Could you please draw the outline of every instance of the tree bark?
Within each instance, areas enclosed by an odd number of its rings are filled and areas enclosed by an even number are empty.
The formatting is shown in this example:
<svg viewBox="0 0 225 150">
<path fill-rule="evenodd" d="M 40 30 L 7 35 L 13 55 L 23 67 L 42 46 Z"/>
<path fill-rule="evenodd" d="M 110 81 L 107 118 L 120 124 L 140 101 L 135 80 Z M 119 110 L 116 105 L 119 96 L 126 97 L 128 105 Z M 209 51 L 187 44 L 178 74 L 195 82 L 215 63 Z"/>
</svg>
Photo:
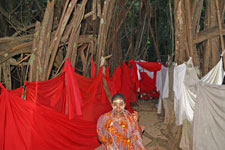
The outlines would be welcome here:
<svg viewBox="0 0 225 150">
<path fill-rule="evenodd" d="M 202 67 L 202 72 L 204 76 L 208 71 L 209 67 L 210 49 L 211 47 L 210 43 L 211 44 L 209 40 L 206 41 L 205 40 L 203 44 L 204 46 L 203 60 Z M 205 16 L 204 29 L 207 30 L 209 26 L 210 22 L 210 18 L 209 3 L 208 5 L 209 1 L 207 1 L 206 10 Z"/>
<path fill-rule="evenodd" d="M 6 87 L 7 90 L 12 90 L 12 87 L 11 82 L 12 84 L 11 79 L 11 73 L 10 64 L 6 62 L 4 63 L 3 64 L 3 68 L 1 69 L 5 70 L 3 72 L 4 83 Z"/>
<path fill-rule="evenodd" d="M 214 26 L 206 28 L 198 33 L 197 33 L 195 38 L 193 42 L 196 43 L 194 44 L 200 43 L 206 40 L 214 38 L 219 36 L 220 32 L 219 33 L 219 28 L 216 24 L 216 26 Z M 223 25 L 222 28 L 222 34 L 225 35 L 225 25 Z"/>
<path fill-rule="evenodd" d="M 221 24 L 220 15 L 219 7 L 218 0 L 215 0 L 217 13 L 217 17 L 219 28 L 220 34 L 220 38 L 221 44 L 222 52 L 225 51 L 224 46 L 224 42 L 222 32 L 222 28 Z M 225 57 L 223 58 L 224 62 L 224 68 L 225 66 Z"/>
<path fill-rule="evenodd" d="M 183 10 L 185 10 L 184 7 L 184 1 L 180 0 L 175 0 L 174 3 L 174 12 L 175 30 L 175 62 L 179 64 L 182 63 L 185 59 L 185 54 L 187 50 L 188 46 L 187 48 L 186 33 L 186 27 L 185 23 L 184 12 Z"/>
<path fill-rule="evenodd" d="M 218 62 L 220 54 L 219 51 L 219 36 L 210 40 L 212 48 L 211 49 L 211 55 L 212 53 L 210 69 L 215 66 Z M 209 2 L 211 2 L 210 6 L 210 10 L 211 14 L 210 19 L 211 19 L 210 24 L 211 28 L 213 26 L 218 26 L 216 13 L 215 0 L 211 1 Z"/>
</svg>

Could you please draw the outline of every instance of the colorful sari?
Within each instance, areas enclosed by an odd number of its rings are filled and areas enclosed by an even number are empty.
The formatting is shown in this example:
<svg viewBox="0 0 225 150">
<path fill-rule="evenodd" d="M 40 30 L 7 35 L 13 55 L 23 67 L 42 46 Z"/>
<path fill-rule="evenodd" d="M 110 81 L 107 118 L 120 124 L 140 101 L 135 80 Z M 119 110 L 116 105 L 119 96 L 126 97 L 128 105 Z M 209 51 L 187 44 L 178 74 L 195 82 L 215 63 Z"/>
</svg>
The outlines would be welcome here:
<svg viewBox="0 0 225 150">
<path fill-rule="evenodd" d="M 112 111 L 102 115 L 98 120 L 97 127 L 97 132 L 99 137 L 101 141 L 105 142 L 107 144 L 102 144 L 102 150 L 106 150 L 106 146 L 104 145 L 109 145 L 112 150 L 143 150 L 145 149 L 142 143 L 142 139 L 138 129 L 132 116 L 126 109 L 124 112 L 124 116 L 125 120 L 119 121 L 114 121 L 113 123 Z"/>
</svg>

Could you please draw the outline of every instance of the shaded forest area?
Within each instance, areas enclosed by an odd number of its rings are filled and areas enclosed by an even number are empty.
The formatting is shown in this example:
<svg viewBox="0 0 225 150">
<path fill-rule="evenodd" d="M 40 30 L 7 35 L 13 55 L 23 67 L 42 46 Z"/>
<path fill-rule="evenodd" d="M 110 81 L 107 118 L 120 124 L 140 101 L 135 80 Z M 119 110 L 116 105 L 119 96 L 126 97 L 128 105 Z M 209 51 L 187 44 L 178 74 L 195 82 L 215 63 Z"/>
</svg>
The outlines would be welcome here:
<svg viewBox="0 0 225 150">
<path fill-rule="evenodd" d="M 111 71 L 124 60 L 128 60 L 132 59 L 139 60 L 167 62 L 168 63 L 175 62 L 179 64 L 185 62 L 191 55 L 195 65 L 199 70 L 199 76 L 206 74 L 218 61 L 224 49 L 225 22 L 225 1 L 223 0 L 150 0 L 54 0 L 50 1 L 44 0 L 0 0 L 0 73 L 0 80 L 7 89 L 14 89 L 23 85 L 23 81 L 41 81 L 50 79 L 58 75 L 61 71 L 64 62 L 68 57 L 76 71 L 86 77 L 90 77 L 91 59 L 93 59 L 98 70 L 101 65 L 109 65 Z"/>
</svg>

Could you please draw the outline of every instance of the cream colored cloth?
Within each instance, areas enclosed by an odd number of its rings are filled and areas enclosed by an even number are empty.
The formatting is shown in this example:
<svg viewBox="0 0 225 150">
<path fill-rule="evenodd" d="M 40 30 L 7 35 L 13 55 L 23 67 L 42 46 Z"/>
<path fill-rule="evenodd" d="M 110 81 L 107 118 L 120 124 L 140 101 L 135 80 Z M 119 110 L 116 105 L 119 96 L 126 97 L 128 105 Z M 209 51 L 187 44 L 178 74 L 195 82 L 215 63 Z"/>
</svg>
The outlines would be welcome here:
<svg viewBox="0 0 225 150">
<path fill-rule="evenodd" d="M 169 94 L 169 81 L 168 72 L 168 68 L 162 65 L 162 66 L 161 70 L 157 72 L 156 81 L 157 92 L 158 91 L 160 91 L 159 102 L 158 101 L 157 113 L 160 114 L 161 114 L 162 110 L 162 101 L 164 98 L 168 98 Z"/>
<path fill-rule="evenodd" d="M 168 67 L 168 98 L 163 98 L 163 104 L 165 111 L 164 123 L 168 123 L 170 119 L 171 116 L 174 103 L 174 97 L 173 86 L 173 82 L 174 66 L 172 65 Z"/>
<path fill-rule="evenodd" d="M 178 110 L 184 110 L 182 111 L 181 111 L 183 116 L 182 117 L 179 113 L 178 116 L 180 120 L 176 120 L 178 123 L 183 124 L 181 140 L 180 144 L 180 148 L 187 150 L 191 149 L 192 145 L 192 141 L 193 136 L 192 135 L 191 124 L 193 120 L 194 112 L 197 108 L 195 108 L 196 103 L 198 100 L 196 90 L 196 86 L 200 81 L 197 76 L 197 74 L 193 65 L 191 61 L 188 62 L 184 64 L 186 64 L 186 71 L 184 79 L 184 85 L 183 89 L 182 94 L 183 99 L 180 99 L 180 107 L 183 108 Z M 221 85 L 223 80 L 223 73 L 222 58 L 218 63 L 208 74 L 204 76 L 201 80 L 202 81 L 206 83 L 215 84 Z"/>
<path fill-rule="evenodd" d="M 192 143 L 191 145 L 192 138 L 191 140 L 192 136 L 193 135 L 189 135 L 192 133 L 191 130 L 191 124 L 188 120 L 184 120 L 183 122 L 182 131 L 181 139 L 179 147 L 184 150 L 191 150 L 192 148 Z"/>
<path fill-rule="evenodd" d="M 195 112 L 193 124 L 193 150 L 224 150 L 225 148 L 225 85 L 212 85 L 201 82 L 197 84 L 197 100 L 195 108 Z"/>
</svg>

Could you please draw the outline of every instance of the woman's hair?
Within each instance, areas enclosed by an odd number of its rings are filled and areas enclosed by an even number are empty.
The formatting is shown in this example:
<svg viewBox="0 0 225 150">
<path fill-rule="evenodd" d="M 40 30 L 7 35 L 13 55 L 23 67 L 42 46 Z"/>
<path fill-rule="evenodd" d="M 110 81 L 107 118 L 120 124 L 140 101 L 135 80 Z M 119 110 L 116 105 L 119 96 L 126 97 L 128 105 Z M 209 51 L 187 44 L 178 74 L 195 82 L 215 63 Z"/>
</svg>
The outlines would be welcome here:
<svg viewBox="0 0 225 150">
<path fill-rule="evenodd" d="M 123 100 L 125 104 L 125 98 L 121 93 L 117 93 L 113 95 L 111 102 L 113 103 L 113 101 L 117 98 L 119 98 Z"/>
</svg>

